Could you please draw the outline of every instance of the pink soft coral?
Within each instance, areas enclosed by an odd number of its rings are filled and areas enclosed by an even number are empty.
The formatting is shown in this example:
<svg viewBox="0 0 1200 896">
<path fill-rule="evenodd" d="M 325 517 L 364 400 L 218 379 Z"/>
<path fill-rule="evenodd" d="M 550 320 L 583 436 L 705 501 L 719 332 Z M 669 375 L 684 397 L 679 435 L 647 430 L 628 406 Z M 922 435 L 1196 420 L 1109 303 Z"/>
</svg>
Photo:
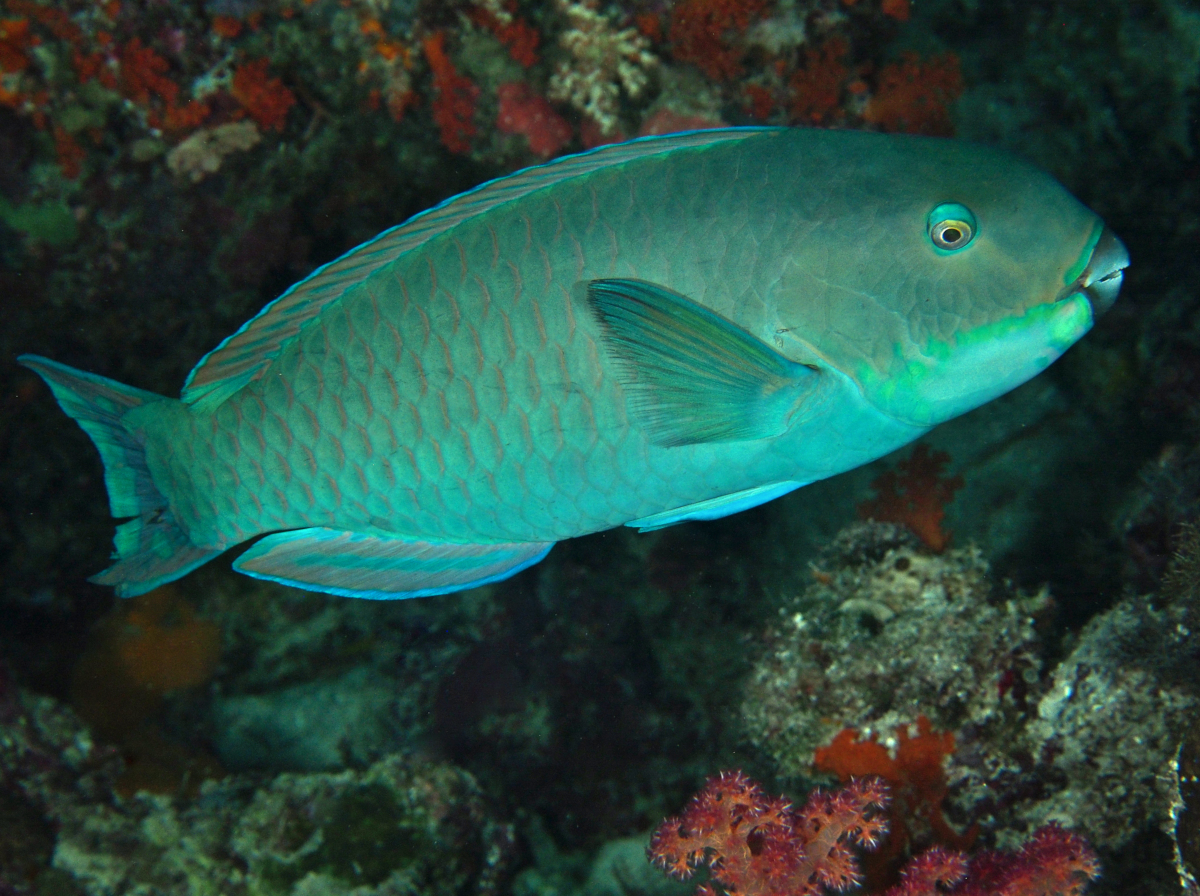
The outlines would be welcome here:
<svg viewBox="0 0 1200 896">
<path fill-rule="evenodd" d="M 712 882 L 739 896 L 816 896 L 825 887 L 842 890 L 862 881 L 853 850 L 855 843 L 873 849 L 886 830 L 880 811 L 887 801 L 887 786 L 877 778 L 856 779 L 834 793 L 814 792 L 799 811 L 781 799 L 765 797 L 758 786 L 739 771 L 712 777 L 680 817 L 667 819 L 655 832 L 648 853 L 654 863 L 677 878 L 688 878 L 699 865 L 709 865 Z M 717 896 L 711 882 L 698 888 L 697 896 Z"/>
<path fill-rule="evenodd" d="M 887 832 L 883 811 L 889 798 L 887 785 L 879 778 L 858 778 L 834 792 L 815 791 L 799 811 L 782 799 L 766 797 L 757 784 L 740 772 L 725 772 L 709 780 L 680 817 L 667 818 L 654 833 L 647 853 L 653 863 L 676 878 L 687 879 L 703 864 L 710 868 L 710 881 L 698 887 L 697 896 L 818 896 L 827 890 L 844 890 L 863 882 L 854 847 L 873 851 Z M 1053 823 L 1039 829 L 1017 853 L 983 851 L 969 858 L 960 851 L 935 846 L 910 860 L 900 872 L 901 882 L 884 896 L 1082 896 L 1088 883 L 1100 874 L 1096 855 L 1081 837 Z"/>
<path fill-rule="evenodd" d="M 1099 864 L 1095 854 L 1083 838 L 1052 823 L 1037 830 L 1029 841 L 1015 853 L 983 851 L 968 860 L 960 853 L 939 848 L 931 849 L 911 861 L 901 874 L 901 883 L 887 892 L 886 896 L 1028 896 L 1082 896 L 1088 882 L 1099 876 Z"/>
</svg>

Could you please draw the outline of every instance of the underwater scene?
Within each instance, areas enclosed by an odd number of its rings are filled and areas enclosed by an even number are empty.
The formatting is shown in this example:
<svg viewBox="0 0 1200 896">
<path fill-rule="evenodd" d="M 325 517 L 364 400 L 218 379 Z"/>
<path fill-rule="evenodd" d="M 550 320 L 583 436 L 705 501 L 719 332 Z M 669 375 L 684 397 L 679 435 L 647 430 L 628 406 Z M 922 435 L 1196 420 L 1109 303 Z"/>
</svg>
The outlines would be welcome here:
<svg viewBox="0 0 1200 896">
<path fill-rule="evenodd" d="M 0 0 L 0 896 L 691 896 L 1200 894 L 1200 3 L 1174 0 Z"/>
</svg>

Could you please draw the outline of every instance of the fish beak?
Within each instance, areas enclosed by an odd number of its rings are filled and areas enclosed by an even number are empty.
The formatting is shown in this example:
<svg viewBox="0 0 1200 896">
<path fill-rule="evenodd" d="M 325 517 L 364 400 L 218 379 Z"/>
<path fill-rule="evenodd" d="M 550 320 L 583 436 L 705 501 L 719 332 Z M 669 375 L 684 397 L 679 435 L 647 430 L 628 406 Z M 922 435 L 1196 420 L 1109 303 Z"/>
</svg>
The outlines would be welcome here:
<svg viewBox="0 0 1200 896">
<path fill-rule="evenodd" d="M 1093 317 L 1097 317 L 1107 311 L 1115 302 L 1123 281 L 1123 272 L 1128 266 L 1130 261 L 1127 249 L 1109 227 L 1105 226 L 1093 250 L 1088 263 L 1078 278 L 1063 291 L 1064 296 L 1074 292 L 1079 292 L 1086 296 L 1092 307 Z"/>
</svg>

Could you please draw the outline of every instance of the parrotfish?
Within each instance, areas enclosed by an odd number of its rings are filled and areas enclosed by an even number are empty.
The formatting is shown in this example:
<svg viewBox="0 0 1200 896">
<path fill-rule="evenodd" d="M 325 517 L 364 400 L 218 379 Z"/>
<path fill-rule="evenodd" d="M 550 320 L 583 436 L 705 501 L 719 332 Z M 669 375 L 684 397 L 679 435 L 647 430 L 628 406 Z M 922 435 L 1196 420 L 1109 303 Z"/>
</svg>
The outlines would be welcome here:
<svg viewBox="0 0 1200 896">
<path fill-rule="evenodd" d="M 1047 173 L 1002 151 L 952 140 L 803 129 L 737 127 L 643 139 L 570 156 L 485 183 L 380 234 L 296 283 L 199 362 L 176 401 L 32 355 L 22 356 L 99 449 L 116 529 L 114 564 L 92 579 L 134 596 L 184 575 L 234 545 L 257 539 L 232 565 L 250 576 L 341 595 L 382 599 L 442 594 L 501 580 L 540 561 L 557 541 L 623 525 L 645 530 L 726 516 L 875 459 L 1032 378 L 1086 333 L 1117 296 L 1129 255 L 1110 229 Z"/>
</svg>

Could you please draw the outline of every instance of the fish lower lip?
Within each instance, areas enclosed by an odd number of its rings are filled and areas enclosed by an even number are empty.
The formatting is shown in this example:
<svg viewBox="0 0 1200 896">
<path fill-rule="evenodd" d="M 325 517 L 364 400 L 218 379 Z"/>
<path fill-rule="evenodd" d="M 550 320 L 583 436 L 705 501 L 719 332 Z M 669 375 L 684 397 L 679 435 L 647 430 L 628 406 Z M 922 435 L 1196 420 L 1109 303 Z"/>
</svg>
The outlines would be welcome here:
<svg viewBox="0 0 1200 896">
<path fill-rule="evenodd" d="M 1093 316 L 1097 317 L 1109 309 L 1115 302 L 1123 282 L 1123 273 L 1130 263 L 1129 256 L 1125 246 L 1110 228 L 1105 226 L 1101 235 L 1094 248 L 1087 266 L 1069 290 L 1081 292 L 1086 296 L 1092 306 Z"/>
</svg>

